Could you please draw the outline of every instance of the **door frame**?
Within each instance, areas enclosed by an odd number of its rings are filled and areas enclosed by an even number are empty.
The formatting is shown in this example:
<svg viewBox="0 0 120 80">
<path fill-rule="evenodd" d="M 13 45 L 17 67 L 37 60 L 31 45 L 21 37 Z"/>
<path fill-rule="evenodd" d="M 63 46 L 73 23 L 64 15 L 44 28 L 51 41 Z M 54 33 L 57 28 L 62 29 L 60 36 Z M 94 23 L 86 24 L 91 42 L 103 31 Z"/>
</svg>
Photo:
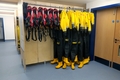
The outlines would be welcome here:
<svg viewBox="0 0 120 80">
<path fill-rule="evenodd" d="M 118 4 L 113 4 L 100 7 L 94 8 L 91 9 L 91 12 L 93 12 L 95 16 L 95 23 L 92 29 L 90 36 L 90 51 L 89 49 L 90 53 L 90 57 L 92 61 L 93 60 L 95 59 L 94 52 L 95 44 L 95 40 L 96 26 L 96 20 L 97 16 L 96 18 L 97 11 L 111 8 L 120 7 L 120 3 L 116 3 Z M 118 69 L 119 71 L 120 69 L 120 65 L 118 64 L 113 63 L 113 66 L 111 67 Z M 105 64 L 109 62 L 110 61 L 106 61 L 97 57 L 98 60 L 99 58 L 98 62 L 99 61 L 104 64 L 105 62 Z M 111 66 L 111 61 L 110 64 Z M 118 68 L 119 65 L 119 69 Z M 109 66 L 109 65 L 108 64 L 108 66 Z M 116 67 L 115 68 L 115 66 L 116 66 Z"/>
<path fill-rule="evenodd" d="M 5 37 L 4 28 L 4 20 L 1 16 L 0 19 L 2 19 L 2 23 L 3 35 L 3 39 L 0 39 L 0 41 L 5 41 Z"/>
</svg>

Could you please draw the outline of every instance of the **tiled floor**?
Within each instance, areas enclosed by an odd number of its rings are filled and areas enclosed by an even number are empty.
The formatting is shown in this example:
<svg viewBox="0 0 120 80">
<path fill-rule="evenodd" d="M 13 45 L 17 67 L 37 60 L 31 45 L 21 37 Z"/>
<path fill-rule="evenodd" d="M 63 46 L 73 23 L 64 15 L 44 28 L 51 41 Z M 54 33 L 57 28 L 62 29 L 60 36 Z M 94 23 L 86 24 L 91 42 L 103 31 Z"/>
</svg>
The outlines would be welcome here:
<svg viewBox="0 0 120 80">
<path fill-rule="evenodd" d="M 87 65 L 85 65 L 82 69 L 78 69 L 76 64 L 76 69 L 72 71 L 70 67 L 67 67 L 67 69 L 55 69 L 54 66 L 56 65 L 52 65 L 48 63 L 46 64 L 40 63 L 42 64 L 37 64 L 29 66 L 28 65 L 25 73 L 24 70 L 24 69 L 21 63 L 21 60 L 20 55 L 17 51 L 15 46 L 15 42 L 13 41 L 9 41 L 5 42 L 0 42 L 0 80 L 120 80 L 120 71 L 116 70 L 112 68 L 110 68 L 104 65 L 94 61 L 92 61 Z"/>
</svg>

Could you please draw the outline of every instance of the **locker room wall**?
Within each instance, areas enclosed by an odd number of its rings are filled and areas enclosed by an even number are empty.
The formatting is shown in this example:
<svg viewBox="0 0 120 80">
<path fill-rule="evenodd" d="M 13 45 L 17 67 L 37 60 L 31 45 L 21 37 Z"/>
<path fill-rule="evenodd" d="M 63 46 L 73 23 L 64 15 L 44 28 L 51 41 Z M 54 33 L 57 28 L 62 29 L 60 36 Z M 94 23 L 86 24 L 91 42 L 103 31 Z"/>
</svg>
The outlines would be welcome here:
<svg viewBox="0 0 120 80">
<path fill-rule="evenodd" d="M 3 25 L 4 23 L 4 28 L 5 40 L 14 40 L 15 39 L 14 30 L 14 15 L 10 15 L 0 14 L 0 18 L 3 18 L 3 23 L 4 21 Z"/>
<path fill-rule="evenodd" d="M 94 8 L 104 6 L 114 4 L 120 3 L 120 0 L 95 0 L 97 1 L 90 2 L 86 4 L 86 8 Z"/>
<path fill-rule="evenodd" d="M 15 14 L 17 9 L 17 4 L 12 4 L 4 3 L 0 3 L 0 17 L 3 18 L 4 26 L 4 27 L 5 40 L 14 40 L 15 39 L 14 28 L 15 24 L 14 20 L 14 16 L 17 14 Z"/>
</svg>

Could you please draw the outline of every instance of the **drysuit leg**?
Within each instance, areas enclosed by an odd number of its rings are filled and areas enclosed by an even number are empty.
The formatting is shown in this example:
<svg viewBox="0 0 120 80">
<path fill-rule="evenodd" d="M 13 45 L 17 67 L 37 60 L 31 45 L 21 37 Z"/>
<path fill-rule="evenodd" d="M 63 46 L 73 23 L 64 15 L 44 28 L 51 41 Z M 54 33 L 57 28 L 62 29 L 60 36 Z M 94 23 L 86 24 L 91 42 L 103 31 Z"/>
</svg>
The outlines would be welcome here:
<svg viewBox="0 0 120 80">
<path fill-rule="evenodd" d="M 74 62 L 77 51 L 78 45 L 76 44 L 72 44 L 71 55 L 71 61 Z"/>
<path fill-rule="evenodd" d="M 84 40 L 84 64 L 90 63 L 89 62 L 90 59 L 89 58 L 89 36 L 88 29 L 85 29 Z"/>
<path fill-rule="evenodd" d="M 70 29 L 68 28 L 66 32 L 65 31 L 63 35 L 64 37 L 64 53 L 65 53 L 64 55 L 65 59 L 64 57 L 64 62 L 67 64 L 69 64 L 68 59 L 69 59 L 70 49 Z"/>
<path fill-rule="evenodd" d="M 78 61 L 83 61 L 83 46 L 84 48 L 83 44 L 84 46 L 83 35 L 83 29 L 80 29 L 79 31 L 78 38 L 79 42 L 78 40 Z"/>
<path fill-rule="evenodd" d="M 82 29 L 80 29 L 79 34 L 78 38 L 79 36 L 78 46 L 78 61 L 79 65 L 78 68 L 82 68 L 84 64 L 83 61 L 83 33 Z"/>
<path fill-rule="evenodd" d="M 78 32 L 76 28 L 73 28 L 72 31 L 71 38 L 72 44 L 71 49 L 72 47 L 71 52 L 71 62 L 72 60 L 71 67 L 73 69 L 75 69 L 74 64 L 75 56 L 77 55 L 78 43 L 77 45 L 78 41 Z"/>
<path fill-rule="evenodd" d="M 57 58 L 57 41 L 58 40 L 54 39 L 54 58 Z"/>
<path fill-rule="evenodd" d="M 56 32 L 55 28 L 53 31 L 53 37 L 54 35 L 53 39 L 54 37 L 53 42 L 54 48 L 53 46 L 54 50 L 54 58 L 51 62 L 51 64 L 57 63 L 58 62 L 58 58 L 57 49 L 57 41 L 56 36 L 58 35 L 55 34 Z"/>
<path fill-rule="evenodd" d="M 84 52 L 85 50 L 84 57 L 85 59 L 89 57 L 89 34 L 87 29 L 85 29 L 84 40 Z"/>
<path fill-rule="evenodd" d="M 57 49 L 58 61 L 58 65 L 56 67 L 57 69 L 61 67 L 62 67 L 63 63 L 62 62 L 63 50 L 63 41 L 62 36 L 63 38 L 62 34 L 62 30 L 58 30 L 57 35 Z"/>
</svg>

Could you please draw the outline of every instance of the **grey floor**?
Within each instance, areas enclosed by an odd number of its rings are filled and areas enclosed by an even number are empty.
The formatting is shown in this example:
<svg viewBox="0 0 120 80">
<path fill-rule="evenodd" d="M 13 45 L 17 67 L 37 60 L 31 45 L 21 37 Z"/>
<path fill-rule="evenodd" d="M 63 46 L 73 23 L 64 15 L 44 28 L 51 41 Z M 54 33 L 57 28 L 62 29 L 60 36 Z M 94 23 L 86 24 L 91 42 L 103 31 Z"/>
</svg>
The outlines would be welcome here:
<svg viewBox="0 0 120 80">
<path fill-rule="evenodd" d="M 22 67 L 20 55 L 17 51 L 15 46 L 15 42 L 13 41 L 9 41 L 5 42 L 0 42 L 0 80 L 120 80 L 120 71 L 116 70 L 112 68 L 110 68 L 104 65 L 94 61 L 92 61 L 87 65 L 85 65 L 82 69 L 78 69 L 76 64 L 76 69 L 72 71 L 70 67 L 67 67 L 67 69 L 55 69 L 54 66 L 56 65 L 52 65 L 48 63 L 44 64 L 43 63 L 39 64 L 31 65 L 32 66 L 27 66 L 26 72 L 24 72 L 23 65 Z"/>
</svg>

